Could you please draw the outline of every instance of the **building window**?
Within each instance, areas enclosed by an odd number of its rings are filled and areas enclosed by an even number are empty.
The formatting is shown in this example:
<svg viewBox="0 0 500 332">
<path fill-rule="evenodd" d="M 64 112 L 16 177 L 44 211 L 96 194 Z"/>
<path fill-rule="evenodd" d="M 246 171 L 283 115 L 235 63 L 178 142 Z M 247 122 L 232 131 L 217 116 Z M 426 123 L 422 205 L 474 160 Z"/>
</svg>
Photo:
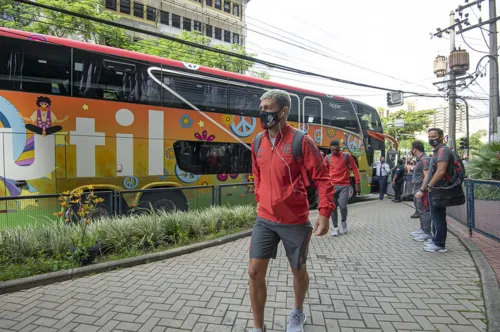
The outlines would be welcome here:
<svg viewBox="0 0 500 332">
<path fill-rule="evenodd" d="M 160 23 L 162 24 L 169 25 L 169 13 L 165 11 L 161 10 L 160 13 Z"/>
<path fill-rule="evenodd" d="M 233 33 L 233 44 L 238 44 L 239 46 L 240 42 L 239 34 Z"/>
<path fill-rule="evenodd" d="M 107 9 L 116 10 L 117 8 L 117 0 L 106 0 L 105 7 Z"/>
<path fill-rule="evenodd" d="M 240 16 L 239 9 L 240 9 L 238 4 L 233 4 L 233 15 L 240 17 L 238 16 Z"/>
<path fill-rule="evenodd" d="M 226 13 L 230 13 L 231 11 L 231 2 L 229 1 L 224 1 L 224 10 Z"/>
<path fill-rule="evenodd" d="M 201 22 L 197 21 L 194 21 L 194 30 L 201 32 L 202 31 L 202 27 Z"/>
<path fill-rule="evenodd" d="M 213 1 L 211 0 L 206 0 L 206 4 L 207 6 L 211 6 L 212 8 L 213 4 Z"/>
<path fill-rule="evenodd" d="M 156 8 L 148 6 L 147 7 L 147 20 L 154 21 L 156 21 Z"/>
<path fill-rule="evenodd" d="M 126 14 L 130 14 L 130 0 L 121 0 L 120 3 L 120 12 Z"/>
<path fill-rule="evenodd" d="M 231 32 L 226 30 L 224 32 L 224 41 L 230 43 L 231 41 Z"/>
<path fill-rule="evenodd" d="M 183 29 L 187 31 L 191 31 L 191 19 L 187 18 L 183 18 Z"/>
<path fill-rule="evenodd" d="M 172 26 L 176 28 L 181 28 L 181 23 L 180 16 L 175 14 L 172 14 Z"/>
<path fill-rule="evenodd" d="M 216 26 L 215 31 L 215 39 L 222 40 L 222 32 L 221 28 L 217 28 Z"/>
<path fill-rule="evenodd" d="M 136 2 L 134 2 L 134 15 L 135 17 L 144 18 L 144 5 L 140 3 Z"/>
<path fill-rule="evenodd" d="M 213 36 L 213 30 L 212 26 L 207 24 L 206 27 L 206 36 L 210 37 L 211 39 Z"/>
<path fill-rule="evenodd" d="M 215 8 L 221 10 L 222 8 L 222 0 L 215 0 Z"/>
</svg>

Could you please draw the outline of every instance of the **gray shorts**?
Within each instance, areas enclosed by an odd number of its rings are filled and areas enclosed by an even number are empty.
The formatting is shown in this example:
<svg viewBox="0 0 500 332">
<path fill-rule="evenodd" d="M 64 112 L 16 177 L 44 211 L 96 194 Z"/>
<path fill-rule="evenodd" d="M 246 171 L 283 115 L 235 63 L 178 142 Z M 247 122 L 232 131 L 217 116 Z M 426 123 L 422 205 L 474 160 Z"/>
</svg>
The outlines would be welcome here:
<svg viewBox="0 0 500 332">
<path fill-rule="evenodd" d="M 310 222 L 303 224 L 281 224 L 257 217 L 252 233 L 249 251 L 250 258 L 265 259 L 276 258 L 278 245 L 281 240 L 292 268 L 299 269 L 306 263 L 308 254 L 308 248 L 313 228 Z"/>
</svg>

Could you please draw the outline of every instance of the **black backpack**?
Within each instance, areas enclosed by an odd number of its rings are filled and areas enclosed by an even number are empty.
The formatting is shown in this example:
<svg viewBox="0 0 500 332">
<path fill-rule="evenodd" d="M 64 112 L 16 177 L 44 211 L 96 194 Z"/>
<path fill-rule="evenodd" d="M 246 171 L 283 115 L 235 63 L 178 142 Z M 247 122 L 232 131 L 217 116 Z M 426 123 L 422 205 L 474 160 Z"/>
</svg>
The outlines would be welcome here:
<svg viewBox="0 0 500 332">
<path fill-rule="evenodd" d="M 452 160 L 449 160 L 445 176 L 447 184 L 439 187 L 433 187 L 431 192 L 432 204 L 438 207 L 443 207 L 463 205 L 465 202 L 465 195 L 462 186 L 465 179 L 465 168 L 462 160 L 455 151 L 450 149 L 452 154 Z M 432 167 L 438 167 L 434 161 Z M 441 147 L 445 149 L 449 147 Z"/>
</svg>

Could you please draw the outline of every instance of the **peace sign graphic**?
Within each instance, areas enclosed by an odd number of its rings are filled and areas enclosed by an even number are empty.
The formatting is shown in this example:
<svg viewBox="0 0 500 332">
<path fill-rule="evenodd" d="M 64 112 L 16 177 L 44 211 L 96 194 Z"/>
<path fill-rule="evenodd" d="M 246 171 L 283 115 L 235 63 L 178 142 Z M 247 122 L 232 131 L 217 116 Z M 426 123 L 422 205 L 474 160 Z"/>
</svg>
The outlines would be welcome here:
<svg viewBox="0 0 500 332">
<path fill-rule="evenodd" d="M 185 183 L 193 183 L 197 181 L 200 177 L 200 175 L 195 175 L 191 173 L 184 171 L 179 168 L 178 164 L 176 164 L 175 167 L 175 173 L 179 180 Z"/>
<path fill-rule="evenodd" d="M 317 143 L 321 143 L 322 139 L 322 131 L 321 129 L 317 129 L 314 133 L 314 141 Z"/>
<path fill-rule="evenodd" d="M 128 176 L 124 178 L 122 182 L 123 186 L 127 189 L 132 189 L 138 186 L 139 182 L 138 178 L 134 176 Z"/>
<path fill-rule="evenodd" d="M 232 131 L 238 136 L 241 137 L 247 137 L 251 135 L 255 129 L 256 127 L 256 119 L 251 117 L 241 116 L 239 116 L 239 120 L 238 124 L 235 123 L 236 117 L 234 118 L 232 123 L 231 126 Z M 247 121 L 247 119 L 251 119 L 251 123 Z"/>
</svg>

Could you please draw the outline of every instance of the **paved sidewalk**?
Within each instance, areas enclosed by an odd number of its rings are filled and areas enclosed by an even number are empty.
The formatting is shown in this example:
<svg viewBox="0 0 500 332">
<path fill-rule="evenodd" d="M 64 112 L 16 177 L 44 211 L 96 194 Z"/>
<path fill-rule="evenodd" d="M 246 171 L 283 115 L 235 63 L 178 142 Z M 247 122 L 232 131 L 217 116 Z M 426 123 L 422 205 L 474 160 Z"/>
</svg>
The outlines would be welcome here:
<svg viewBox="0 0 500 332">
<path fill-rule="evenodd" d="M 394 204 L 386 200 L 352 205 L 349 211 L 349 234 L 336 238 L 328 236 L 312 239 L 309 268 L 311 281 L 305 309 L 309 317 L 305 332 L 338 331 L 346 332 L 377 331 L 486 331 L 484 307 L 478 273 L 469 254 L 456 238 L 449 236 L 448 253 L 424 253 L 422 244 L 413 241 L 408 232 L 416 229 L 419 222 L 408 217 L 414 210 L 403 204 Z M 246 331 L 252 324 L 247 285 L 248 239 L 242 240 L 164 261 L 111 272 L 0 296 L 0 331 L 236 331 Z M 271 263 L 268 276 L 268 297 L 266 320 L 269 331 L 285 332 L 287 317 L 293 302 L 292 278 L 282 247 L 278 258 Z"/>
</svg>

